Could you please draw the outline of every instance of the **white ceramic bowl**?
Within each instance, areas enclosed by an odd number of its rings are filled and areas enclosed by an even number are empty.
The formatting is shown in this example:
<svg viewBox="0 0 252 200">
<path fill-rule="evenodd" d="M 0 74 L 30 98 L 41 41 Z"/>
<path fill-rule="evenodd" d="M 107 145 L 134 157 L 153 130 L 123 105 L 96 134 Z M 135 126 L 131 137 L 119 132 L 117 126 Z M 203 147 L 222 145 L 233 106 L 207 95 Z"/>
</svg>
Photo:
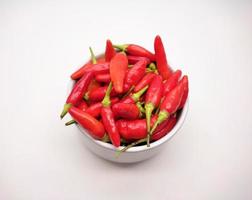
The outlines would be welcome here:
<svg viewBox="0 0 252 200">
<path fill-rule="evenodd" d="M 165 136 L 157 141 L 151 143 L 149 148 L 146 145 L 133 147 L 118 156 L 116 156 L 116 150 L 117 150 L 113 145 L 97 140 L 93 139 L 80 125 L 76 125 L 83 134 L 83 138 L 86 145 L 92 152 L 100 157 L 105 159 L 111 161 L 119 163 L 130 163 L 139 162 L 150 158 L 157 154 L 159 152 L 165 147 L 165 143 L 173 137 L 179 130 L 182 126 L 186 117 L 187 112 L 189 103 L 188 99 L 188 97 L 184 107 L 181 112 L 179 116 L 176 124 L 172 130 Z M 69 94 L 75 82 L 71 80 L 69 84 L 68 90 L 68 94 Z M 122 148 L 124 147 L 119 147 Z"/>
</svg>

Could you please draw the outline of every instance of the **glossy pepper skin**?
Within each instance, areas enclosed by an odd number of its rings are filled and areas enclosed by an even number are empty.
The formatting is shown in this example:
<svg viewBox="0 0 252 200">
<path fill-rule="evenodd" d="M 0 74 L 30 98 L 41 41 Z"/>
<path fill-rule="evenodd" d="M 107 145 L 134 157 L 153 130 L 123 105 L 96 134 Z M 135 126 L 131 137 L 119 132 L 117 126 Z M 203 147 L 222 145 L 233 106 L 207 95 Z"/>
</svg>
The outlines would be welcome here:
<svg viewBox="0 0 252 200">
<path fill-rule="evenodd" d="M 103 107 L 102 107 L 101 111 L 101 115 L 102 121 L 112 143 L 115 147 L 119 147 L 120 145 L 120 135 L 116 126 L 114 118 L 114 115 L 111 109 L 110 93 L 112 89 L 112 83 L 110 83 L 106 92 L 106 94 L 102 102 Z"/>
<path fill-rule="evenodd" d="M 151 136 L 157 126 L 165 120 L 169 118 L 169 116 L 177 111 L 181 102 L 184 91 L 184 86 L 182 83 L 182 81 L 180 81 L 179 84 L 166 95 L 163 102 L 161 103 L 160 107 L 160 111 L 158 115 L 158 118 L 155 123 L 151 130 L 150 134 Z M 183 81 L 183 78 L 182 79 Z"/>
<path fill-rule="evenodd" d="M 147 135 L 146 119 L 130 120 L 125 120 L 121 119 L 116 122 L 116 125 L 118 129 L 120 134 L 124 139 L 129 140 L 133 140 L 145 138 Z M 151 120 L 151 121 L 152 126 L 157 118 L 157 116 L 153 116 Z"/>
<path fill-rule="evenodd" d="M 171 76 L 172 72 L 172 71 L 169 65 L 168 64 L 166 57 L 166 55 L 164 47 L 160 36 L 158 34 L 155 38 L 154 44 L 155 54 L 156 59 L 157 67 L 159 74 L 164 78 L 162 79 L 166 80 Z"/>
<path fill-rule="evenodd" d="M 159 105 L 163 92 L 163 87 L 162 78 L 160 75 L 156 75 L 151 82 L 146 94 L 145 101 L 146 120 L 147 124 L 147 131 L 150 132 L 150 123 L 151 115 L 154 109 Z"/>
<path fill-rule="evenodd" d="M 106 63 L 93 64 L 91 68 L 87 69 L 86 68 L 86 72 L 92 71 L 96 75 L 107 73 L 109 73 L 109 63 L 105 62 Z"/>
<path fill-rule="evenodd" d="M 128 91 L 131 87 L 136 85 L 143 77 L 145 73 L 146 68 L 146 64 L 147 64 L 145 60 L 140 60 L 140 61 L 133 65 L 133 67 L 129 69 L 126 75 L 124 82 L 124 91 Z"/>
<path fill-rule="evenodd" d="M 169 133 L 173 128 L 176 124 L 177 120 L 175 116 L 173 115 L 168 119 L 166 120 L 158 126 L 151 137 L 151 140 L 156 141 L 160 139 Z"/>
<path fill-rule="evenodd" d="M 128 58 L 128 62 L 130 65 L 134 65 L 135 64 L 139 61 L 141 60 L 145 60 L 146 61 L 146 65 L 149 65 L 151 62 L 149 58 L 145 57 L 134 56 L 128 55 L 127 58 Z"/>
<path fill-rule="evenodd" d="M 123 92 L 124 78 L 125 78 L 128 67 L 128 61 L 126 55 L 123 53 L 118 53 L 111 59 L 110 64 L 110 74 L 111 80 L 113 84 L 115 91 L 120 94 L 121 93 Z"/>
<path fill-rule="evenodd" d="M 185 75 L 181 81 L 183 85 L 184 90 L 183 94 L 179 108 L 180 109 L 182 109 L 183 108 L 188 96 L 189 89 L 188 82 L 188 76 Z"/>
<path fill-rule="evenodd" d="M 119 49 L 128 53 L 129 55 L 142 57 L 146 57 L 152 61 L 155 61 L 155 55 L 146 49 L 138 45 L 134 44 L 127 44 L 123 45 L 115 45 L 113 46 Z"/>
<path fill-rule="evenodd" d="M 136 119 L 140 116 L 140 112 L 138 107 L 134 104 L 130 103 L 131 104 L 125 103 L 117 103 L 112 106 L 112 110 L 114 114 L 114 115 L 116 118 L 120 117 L 120 118 L 132 120 Z"/>
<path fill-rule="evenodd" d="M 88 107 L 86 110 L 87 113 L 94 117 L 99 117 L 101 113 L 101 110 L 103 106 L 101 102 L 96 102 L 98 103 L 95 103 Z M 119 98 L 115 97 L 117 98 L 112 98 L 111 101 L 111 105 L 112 105 L 118 102 L 119 100 Z"/>
<path fill-rule="evenodd" d="M 79 106 L 77 106 L 80 110 L 85 111 L 88 107 L 87 103 L 85 101 L 81 101 L 78 105 Z"/>
<path fill-rule="evenodd" d="M 93 65 L 91 60 L 85 64 L 71 75 L 71 79 L 76 80 L 81 78 L 86 71 L 90 71 L 91 68 L 92 70 L 94 63 Z M 102 58 L 98 58 L 97 61 L 98 64 L 102 64 L 105 63 L 105 58 L 101 57 Z"/>
<path fill-rule="evenodd" d="M 176 70 L 170 77 L 163 85 L 164 91 L 163 89 L 163 94 L 164 96 L 168 94 L 178 83 L 182 73 L 181 70 Z"/>
<path fill-rule="evenodd" d="M 81 101 L 78 105 L 77 108 L 83 111 L 85 111 L 88 107 L 87 103 L 85 101 Z M 65 125 L 68 126 L 72 124 L 76 123 L 75 120 L 71 120 L 67 122 L 66 121 Z"/>
<path fill-rule="evenodd" d="M 110 74 L 109 73 L 105 73 L 103 74 L 99 74 L 95 76 L 96 81 L 103 83 L 109 83 L 111 80 Z"/>
<path fill-rule="evenodd" d="M 100 87 L 100 84 L 94 79 L 92 79 L 85 94 L 83 98 L 86 100 L 90 99 L 89 98 L 89 95 L 91 91 L 95 90 Z"/>
<path fill-rule="evenodd" d="M 74 118 L 73 119 L 77 121 L 78 123 L 79 124 L 88 131 L 90 135 L 97 139 L 100 139 L 104 137 L 105 133 L 104 127 L 102 123 L 90 115 L 83 111 L 73 106 L 69 109 L 69 111 L 70 115 Z"/>
<path fill-rule="evenodd" d="M 135 87 L 134 90 L 134 92 L 137 92 L 146 86 L 149 85 L 152 80 L 156 75 L 155 73 L 147 73 L 139 82 Z"/>
<path fill-rule="evenodd" d="M 74 86 L 66 101 L 65 105 L 60 117 L 61 117 L 61 119 L 65 116 L 71 106 L 77 106 L 81 101 L 83 96 L 88 88 L 89 85 L 94 75 L 93 76 L 93 72 L 86 72 L 82 77 Z"/>
<path fill-rule="evenodd" d="M 115 56 L 116 52 L 114 48 L 113 47 L 112 42 L 108 39 L 106 42 L 105 57 L 106 62 L 110 62 L 111 59 Z"/>
<path fill-rule="evenodd" d="M 102 86 L 104 87 L 100 87 L 95 89 L 91 91 L 90 92 L 88 96 L 89 97 L 88 100 L 93 101 L 101 101 L 104 97 L 106 93 L 106 91 L 108 87 L 109 86 Z M 117 95 L 117 94 L 114 89 L 113 87 L 110 95 L 112 97 L 113 97 Z"/>
<path fill-rule="evenodd" d="M 105 63 L 105 58 L 100 58 L 96 59 L 96 58 L 91 47 L 89 47 L 89 49 L 91 56 L 91 60 L 75 72 L 71 75 L 71 78 L 74 80 L 76 80 L 82 77 L 85 72 L 89 71 L 93 71 L 95 67 L 94 64 L 101 64 Z"/>
</svg>

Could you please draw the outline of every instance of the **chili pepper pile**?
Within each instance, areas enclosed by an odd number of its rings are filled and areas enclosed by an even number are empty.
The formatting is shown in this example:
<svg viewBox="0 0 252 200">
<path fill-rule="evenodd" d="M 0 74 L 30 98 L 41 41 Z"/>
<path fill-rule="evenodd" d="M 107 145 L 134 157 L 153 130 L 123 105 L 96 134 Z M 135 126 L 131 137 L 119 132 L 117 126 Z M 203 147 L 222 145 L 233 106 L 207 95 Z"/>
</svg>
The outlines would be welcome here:
<svg viewBox="0 0 252 200">
<path fill-rule="evenodd" d="M 173 71 L 167 61 L 165 50 L 160 36 L 156 36 L 154 42 L 154 53 L 136 44 L 113 45 L 111 41 L 107 40 L 104 55 L 96 57 L 90 47 L 91 60 L 85 64 L 71 75 L 71 79 L 75 81 L 73 88 L 67 99 L 60 117 L 63 118 L 68 112 L 73 119 L 66 123 L 67 126 L 76 123 L 83 127 L 93 138 L 111 143 L 116 147 L 123 146 L 121 152 L 125 151 L 131 147 L 140 144 L 146 144 L 148 147 L 152 141 L 156 141 L 163 137 L 171 131 L 175 125 L 177 121 L 178 114 L 183 107 L 188 96 L 188 77 L 182 74 L 181 70 Z"/>
</svg>

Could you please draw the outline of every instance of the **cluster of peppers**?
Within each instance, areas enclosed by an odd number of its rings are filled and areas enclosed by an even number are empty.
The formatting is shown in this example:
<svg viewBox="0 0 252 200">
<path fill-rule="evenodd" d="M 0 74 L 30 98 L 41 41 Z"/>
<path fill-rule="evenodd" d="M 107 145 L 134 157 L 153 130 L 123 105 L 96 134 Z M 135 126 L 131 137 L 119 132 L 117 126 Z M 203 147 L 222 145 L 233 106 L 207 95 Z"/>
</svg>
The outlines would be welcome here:
<svg viewBox="0 0 252 200">
<path fill-rule="evenodd" d="M 186 75 L 182 76 L 181 70 L 173 71 L 167 61 L 165 50 L 160 36 L 155 36 L 154 47 L 155 53 L 152 53 L 146 49 L 138 45 L 133 44 L 121 45 L 113 45 L 111 41 L 107 39 L 105 53 L 102 57 L 96 58 L 90 47 L 91 60 L 71 75 L 71 79 L 75 80 L 75 84 L 65 103 L 64 108 L 61 114 L 62 119 L 68 112 L 74 119 L 66 123 L 66 125 L 77 123 L 85 129 L 93 138 L 112 143 L 115 147 L 126 146 L 120 151 L 122 152 L 133 146 L 144 143 L 150 146 L 150 142 L 158 140 L 170 132 L 177 122 L 177 111 L 182 109 L 186 101 L 188 94 L 188 78 Z"/>
</svg>

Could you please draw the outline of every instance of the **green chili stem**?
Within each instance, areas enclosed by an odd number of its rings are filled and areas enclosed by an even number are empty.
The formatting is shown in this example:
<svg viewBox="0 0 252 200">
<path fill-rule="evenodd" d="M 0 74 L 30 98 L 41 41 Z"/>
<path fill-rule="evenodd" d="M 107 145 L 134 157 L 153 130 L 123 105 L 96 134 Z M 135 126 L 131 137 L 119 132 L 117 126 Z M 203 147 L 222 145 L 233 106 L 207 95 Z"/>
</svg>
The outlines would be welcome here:
<svg viewBox="0 0 252 200">
<path fill-rule="evenodd" d="M 148 85 L 146 86 L 142 89 L 138 91 L 138 92 L 133 94 L 132 97 L 135 102 L 139 101 L 140 97 L 145 93 L 148 88 Z"/>
<path fill-rule="evenodd" d="M 97 61 L 95 56 L 91 47 L 89 47 L 89 49 L 91 56 L 92 64 L 97 64 Z"/>
<path fill-rule="evenodd" d="M 106 91 L 106 93 L 103 100 L 102 101 L 102 105 L 106 107 L 110 106 L 111 104 L 110 98 L 110 94 L 112 90 L 112 82 L 110 82 L 108 87 Z"/>
<path fill-rule="evenodd" d="M 146 142 L 146 138 L 142 138 L 144 139 L 141 139 L 128 145 L 122 149 L 118 151 L 117 152 L 116 157 L 119 157 L 121 153 L 126 151 L 130 148 L 143 142 Z"/>
<path fill-rule="evenodd" d="M 61 118 L 62 120 L 64 116 L 65 116 L 72 105 L 73 104 L 67 103 L 64 105 L 64 107 L 60 116 Z"/>
<path fill-rule="evenodd" d="M 113 47 L 122 51 L 126 51 L 126 50 L 128 46 L 129 45 L 123 44 L 125 45 L 113 45 Z"/>
<path fill-rule="evenodd" d="M 67 122 L 64 124 L 67 126 L 77 123 L 76 122 L 75 120 L 71 120 Z"/>
</svg>

